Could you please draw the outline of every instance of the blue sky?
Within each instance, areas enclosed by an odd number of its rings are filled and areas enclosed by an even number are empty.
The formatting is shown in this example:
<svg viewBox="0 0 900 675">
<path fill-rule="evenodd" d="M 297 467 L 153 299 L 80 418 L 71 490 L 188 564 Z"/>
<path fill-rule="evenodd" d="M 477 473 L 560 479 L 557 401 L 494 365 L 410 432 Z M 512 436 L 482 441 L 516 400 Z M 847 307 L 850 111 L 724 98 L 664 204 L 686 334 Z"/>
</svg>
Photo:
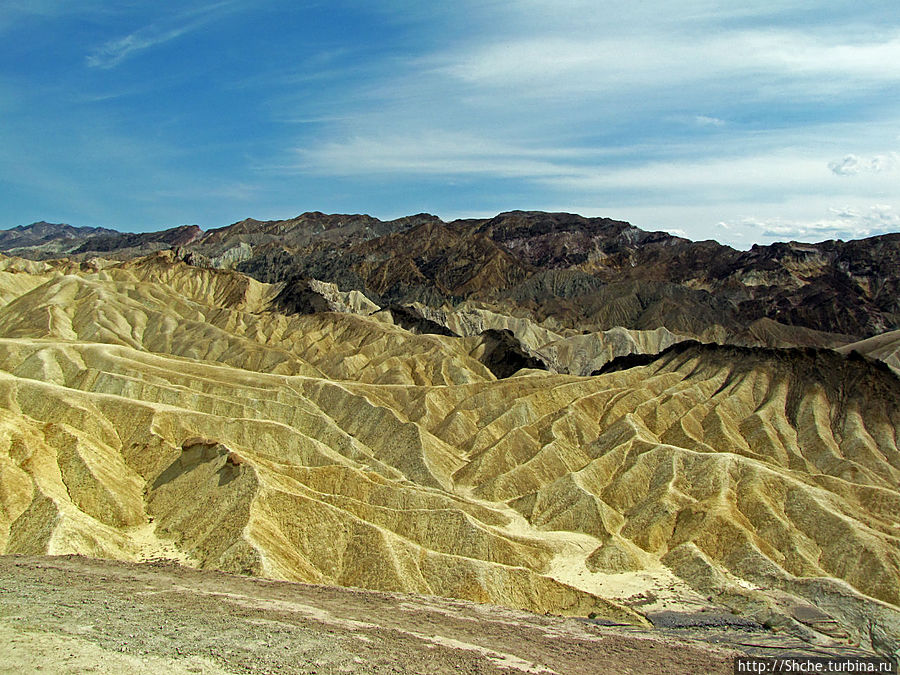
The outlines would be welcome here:
<svg viewBox="0 0 900 675">
<path fill-rule="evenodd" d="M 394 217 L 425 211 L 449 219 L 519 209 L 560 210 L 625 219 L 644 229 L 665 229 L 696 239 L 714 238 L 741 248 L 776 240 L 850 238 L 900 230 L 900 2 L 814 1 L 636 0 L 630 3 L 577 0 L 492 0 L 427 3 L 396 0 L 309 2 L 234 0 L 170 3 L 87 0 L 5 0 L 0 6 L 0 229 L 43 220 L 142 231 L 195 223 L 208 230 L 248 217 L 285 218 L 310 210 Z"/>
</svg>

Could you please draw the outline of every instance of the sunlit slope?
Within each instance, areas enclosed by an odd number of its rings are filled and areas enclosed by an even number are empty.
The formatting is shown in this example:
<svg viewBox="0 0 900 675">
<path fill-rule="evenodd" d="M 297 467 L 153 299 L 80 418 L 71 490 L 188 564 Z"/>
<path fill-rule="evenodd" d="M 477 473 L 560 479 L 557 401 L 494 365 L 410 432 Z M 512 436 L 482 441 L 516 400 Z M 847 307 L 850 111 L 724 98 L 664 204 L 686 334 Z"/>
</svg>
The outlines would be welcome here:
<svg viewBox="0 0 900 675">
<path fill-rule="evenodd" d="M 534 389 L 513 381 L 501 382 L 453 407 L 453 413 L 419 421 L 449 443 L 466 451 L 467 463 L 454 477 L 458 486 L 468 486 L 482 499 L 510 503 L 538 529 L 580 531 L 597 538 L 598 546 L 585 562 L 591 570 L 614 573 L 645 569 L 658 560 L 703 593 L 729 594 L 735 605 L 757 612 L 772 602 L 762 597 L 774 588 L 801 596 L 851 621 L 853 614 L 840 612 L 847 589 L 824 579 L 841 578 L 858 592 L 897 607 L 900 602 L 900 479 L 896 429 L 900 428 L 900 382 L 886 369 L 824 351 L 774 351 L 690 346 L 647 366 L 585 380 L 528 378 Z"/>
<path fill-rule="evenodd" d="M 767 350 L 678 344 L 645 365 L 589 378 L 529 371 L 498 381 L 477 359 L 478 339 L 414 334 L 375 318 L 333 313 L 291 317 L 268 309 L 278 289 L 230 272 L 197 270 L 160 255 L 129 264 L 35 268 L 33 281 L 3 281 L 8 300 L 0 312 L 0 549 L 12 553 L 75 553 L 127 559 L 167 556 L 196 565 L 287 579 L 444 595 L 531 609 L 639 621 L 638 615 L 620 603 L 634 593 L 623 579 L 658 579 L 675 599 L 707 599 L 776 625 L 837 635 L 895 650 L 900 632 L 900 473 L 900 380 L 886 367 L 824 350 Z M 809 627 L 794 620 L 794 608 L 814 605 L 839 623 Z"/>
<path fill-rule="evenodd" d="M 39 276 L 38 281 L 23 288 L 27 291 L 0 309 L 0 336 L 58 339 L 125 345 L 141 350 L 231 365 L 243 369 L 387 383 L 443 384 L 494 379 L 486 367 L 470 355 L 478 346 L 478 339 L 459 341 L 431 335 L 415 335 L 384 322 L 350 314 L 290 316 L 268 310 L 281 285 L 262 284 L 235 272 L 194 268 L 174 259 L 168 251 L 144 259 L 97 268 L 84 265 L 85 269 Z"/>
<path fill-rule="evenodd" d="M 503 511 L 473 503 L 452 494 L 452 475 L 464 462 L 455 450 L 362 392 L 321 379 L 267 375 L 150 355 L 125 347 L 77 344 L 58 345 L 3 340 L 0 351 L 9 371 L 0 378 L 7 456 L 3 458 L 4 516 L 0 529 L 6 552 L 71 552 L 125 558 L 140 556 L 147 540 L 136 537 L 152 516 L 159 530 L 174 538 L 179 549 L 201 565 L 291 579 L 448 595 L 548 611 L 600 614 L 634 620 L 632 612 L 544 576 L 555 550 L 539 537 L 507 533 Z"/>
<path fill-rule="evenodd" d="M 861 341 L 844 346 L 838 349 L 841 353 L 848 354 L 854 351 L 885 362 L 896 372 L 900 375 L 900 331 L 890 331 Z"/>
</svg>

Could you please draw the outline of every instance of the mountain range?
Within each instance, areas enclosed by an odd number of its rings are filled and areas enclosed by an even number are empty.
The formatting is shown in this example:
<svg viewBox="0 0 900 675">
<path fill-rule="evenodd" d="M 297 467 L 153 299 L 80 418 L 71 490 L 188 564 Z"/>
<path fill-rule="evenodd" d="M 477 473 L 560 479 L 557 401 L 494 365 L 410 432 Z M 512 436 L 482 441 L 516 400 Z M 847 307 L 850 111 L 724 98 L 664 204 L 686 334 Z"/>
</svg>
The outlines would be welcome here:
<svg viewBox="0 0 900 675">
<path fill-rule="evenodd" d="M 900 233 L 847 242 L 781 243 L 739 251 L 712 241 L 694 242 L 661 232 L 646 232 L 621 221 L 557 213 L 509 212 L 490 218 L 443 222 L 425 213 L 385 222 L 368 216 L 307 213 L 288 220 L 262 222 L 249 219 L 203 233 L 197 226 L 183 226 L 160 232 L 135 234 L 39 223 L 0 235 L 0 250 L 35 259 L 46 259 L 64 254 L 76 260 L 98 255 L 127 258 L 177 246 L 200 265 L 237 270 L 269 284 L 300 277 L 335 283 L 342 291 L 359 290 L 379 305 L 420 302 L 435 307 L 467 301 L 507 312 L 514 308 L 564 328 L 602 330 L 618 327 L 641 330 L 664 328 L 694 336 L 770 346 L 786 343 L 832 346 L 900 328 L 898 280 L 900 265 Z"/>
<path fill-rule="evenodd" d="M 900 655 L 900 300 L 900 234 L 847 242 L 775 244 L 746 251 L 639 229 L 619 220 L 512 211 L 492 218 L 445 222 L 426 213 L 386 222 L 368 216 L 309 213 L 284 221 L 245 220 L 207 233 L 192 225 L 143 235 L 39 223 L 0 234 L 0 370 L 0 551 L 33 555 L 70 553 L 132 561 L 165 558 L 190 566 L 285 580 L 442 596 L 646 627 L 662 612 L 730 612 L 766 630 L 830 649 L 853 646 L 884 655 Z"/>
</svg>

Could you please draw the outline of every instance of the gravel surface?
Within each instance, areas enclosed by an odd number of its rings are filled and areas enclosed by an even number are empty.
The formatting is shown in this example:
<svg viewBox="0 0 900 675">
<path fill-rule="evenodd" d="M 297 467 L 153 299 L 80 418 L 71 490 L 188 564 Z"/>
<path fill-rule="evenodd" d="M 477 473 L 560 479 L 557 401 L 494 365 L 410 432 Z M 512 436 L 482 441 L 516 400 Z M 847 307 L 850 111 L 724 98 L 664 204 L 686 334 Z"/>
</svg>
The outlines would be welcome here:
<svg viewBox="0 0 900 675">
<path fill-rule="evenodd" d="M 192 569 L 164 563 L 133 564 L 69 556 L 57 557 L 1 556 L 0 561 L 0 673 L 48 672 L 53 673 L 115 672 L 154 673 L 458 673 L 469 674 L 556 673 L 570 675 L 604 672 L 631 673 L 731 673 L 735 645 L 713 645 L 676 632 L 603 626 L 594 623 L 448 599 L 279 582 Z"/>
</svg>

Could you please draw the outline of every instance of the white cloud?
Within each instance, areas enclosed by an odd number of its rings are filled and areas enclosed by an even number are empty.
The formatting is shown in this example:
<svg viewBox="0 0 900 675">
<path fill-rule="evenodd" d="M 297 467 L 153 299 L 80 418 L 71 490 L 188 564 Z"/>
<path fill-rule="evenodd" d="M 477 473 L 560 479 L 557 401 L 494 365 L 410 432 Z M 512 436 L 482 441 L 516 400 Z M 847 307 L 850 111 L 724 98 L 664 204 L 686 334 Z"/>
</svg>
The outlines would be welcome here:
<svg viewBox="0 0 900 675">
<path fill-rule="evenodd" d="M 702 115 L 697 115 L 694 119 L 699 126 L 703 126 L 722 127 L 726 125 L 725 121 L 719 118 Z"/>
<path fill-rule="evenodd" d="M 719 191 L 754 190 L 769 188 L 784 188 L 788 183 L 793 190 L 817 188 L 830 175 L 819 158 L 786 152 L 773 152 L 768 154 L 727 157 L 705 157 L 699 160 L 682 159 L 670 161 L 645 162 L 635 166 L 585 167 L 562 176 L 548 176 L 542 181 L 559 188 L 577 191 L 606 190 L 685 191 L 700 197 L 711 189 Z"/>
<path fill-rule="evenodd" d="M 600 93 L 612 88 L 629 90 L 650 85 L 669 88 L 712 81 L 746 92 L 756 86 L 820 96 L 824 90 L 851 86 L 855 88 L 900 81 L 897 71 L 884 64 L 900 62 L 900 33 L 864 42 L 834 42 L 833 36 L 821 37 L 799 30 L 784 29 L 720 31 L 701 37 L 661 31 L 653 32 L 648 28 L 647 34 L 580 37 L 534 34 L 473 46 L 439 56 L 437 70 L 470 85 L 506 91 L 515 90 L 524 97 L 555 96 L 565 92 Z"/>
<path fill-rule="evenodd" d="M 108 42 L 87 56 L 86 62 L 89 66 L 106 69 L 114 67 L 135 53 L 172 40 L 194 29 L 196 26 L 189 25 L 163 32 L 159 32 L 152 27 L 139 30 L 122 38 Z"/>
<path fill-rule="evenodd" d="M 298 161 L 277 168 L 320 172 L 332 175 L 413 174 L 477 175 L 499 178 L 519 177 L 570 192 L 587 192 L 606 189 L 683 190 L 783 187 L 787 181 L 797 189 L 819 187 L 833 177 L 820 156 L 776 149 L 766 153 L 694 159 L 650 160 L 621 166 L 621 157 L 635 155 L 641 148 L 622 148 L 546 146 L 505 141 L 473 133 L 430 130 L 353 136 L 342 140 L 316 144 L 295 149 Z"/>
<path fill-rule="evenodd" d="M 589 199 L 619 200 L 622 195 L 644 195 L 644 202 L 660 211 L 693 203 L 704 206 L 707 237 L 713 224 L 730 219 L 736 205 L 762 199 L 784 202 L 787 198 L 803 199 L 815 210 L 826 199 L 842 198 L 880 200 L 894 188 L 893 175 L 873 168 L 865 181 L 841 182 L 823 155 L 808 151 L 778 149 L 723 157 L 704 154 L 699 157 L 622 163 L 622 156 L 632 158 L 641 152 L 640 148 L 603 148 L 552 146 L 519 143 L 462 132 L 417 131 L 406 134 L 397 132 L 350 138 L 298 148 L 288 164 L 268 169 L 313 174 L 393 178 L 414 176 L 479 177 L 486 179 L 516 179 L 531 184 L 534 195 L 549 195 L 557 205 L 584 203 Z M 858 164 L 868 167 L 885 167 L 889 155 L 879 155 Z M 665 217 L 665 227 L 696 233 L 699 227 L 696 223 L 688 230 Z M 773 220 L 772 228 L 780 226 L 778 220 Z"/>
<path fill-rule="evenodd" d="M 830 209 L 827 217 L 816 220 L 804 221 L 775 218 L 767 219 L 745 218 L 738 222 L 729 224 L 733 228 L 756 231 L 757 241 L 783 241 L 787 240 L 812 241 L 820 241 L 828 239 L 857 239 L 892 232 L 900 231 L 900 215 L 889 205 L 874 205 L 864 209 L 848 207 Z"/>
<path fill-rule="evenodd" d="M 843 176 L 856 175 L 862 173 L 878 173 L 896 170 L 900 164 L 897 153 L 878 154 L 868 157 L 860 157 L 850 153 L 840 160 L 831 161 L 828 165 L 829 169 L 836 175 Z"/>
</svg>

